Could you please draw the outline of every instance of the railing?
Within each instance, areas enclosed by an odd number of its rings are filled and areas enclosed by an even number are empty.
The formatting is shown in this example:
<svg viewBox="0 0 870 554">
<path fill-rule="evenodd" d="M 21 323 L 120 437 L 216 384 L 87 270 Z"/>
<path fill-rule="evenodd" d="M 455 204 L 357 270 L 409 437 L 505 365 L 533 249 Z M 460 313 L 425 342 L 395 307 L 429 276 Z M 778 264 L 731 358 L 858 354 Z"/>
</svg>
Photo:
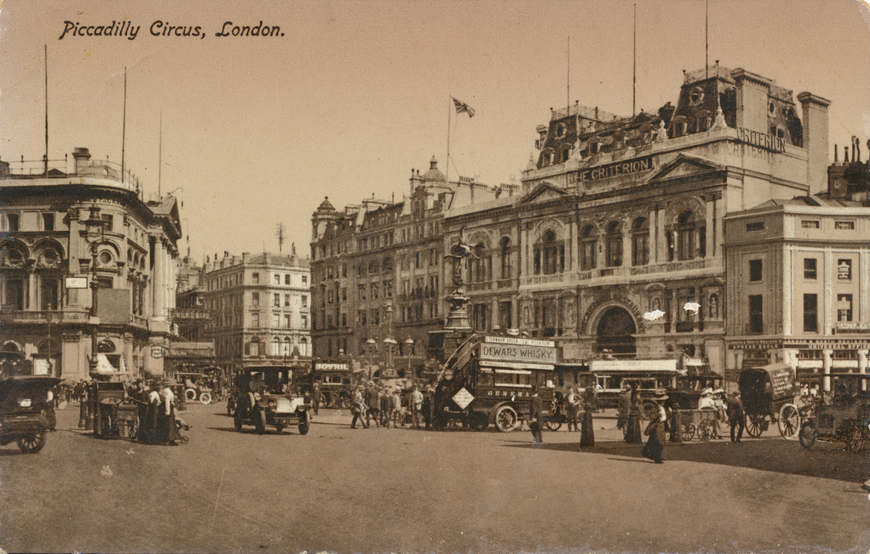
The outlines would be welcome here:
<svg viewBox="0 0 870 554">
<path fill-rule="evenodd" d="M 40 311 L 32 310 L 3 310 L 0 312 L 0 320 L 7 321 L 13 321 L 16 323 L 39 323 L 46 324 L 50 321 L 52 325 L 67 322 L 77 322 L 86 321 L 90 318 L 88 310 L 76 311 L 60 311 L 44 310 Z"/>
<path fill-rule="evenodd" d="M 701 269 L 712 266 L 712 260 L 704 259 L 695 259 L 697 260 L 676 261 L 652 265 L 632 267 L 630 272 L 632 276 L 649 274 L 654 273 L 667 273 L 677 271 L 681 271 L 697 269 Z"/>
<path fill-rule="evenodd" d="M 107 157 L 106 160 L 92 160 L 80 167 L 73 173 L 67 173 L 68 159 L 48 160 L 48 170 L 58 172 L 58 176 L 77 177 L 93 177 L 112 180 L 122 183 L 130 190 L 135 190 L 141 197 L 143 186 L 139 178 L 127 168 L 122 173 L 120 163 L 111 162 Z M 19 161 L 10 161 L 0 160 L 0 179 L 28 179 L 45 178 L 46 163 L 44 159 L 38 160 L 24 160 L 23 155 Z M 4 170 L 3 164 L 8 164 L 8 170 Z M 53 177 L 50 172 L 49 177 Z"/>
</svg>

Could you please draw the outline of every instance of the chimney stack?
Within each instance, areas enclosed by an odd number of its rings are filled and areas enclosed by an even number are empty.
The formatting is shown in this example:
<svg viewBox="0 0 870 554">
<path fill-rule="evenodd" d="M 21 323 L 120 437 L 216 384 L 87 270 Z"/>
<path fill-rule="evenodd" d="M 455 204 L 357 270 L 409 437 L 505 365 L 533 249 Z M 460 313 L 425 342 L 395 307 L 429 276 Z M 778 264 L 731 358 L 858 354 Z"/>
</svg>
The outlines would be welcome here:
<svg viewBox="0 0 870 554">
<path fill-rule="evenodd" d="M 810 195 L 823 191 L 827 186 L 827 172 L 828 160 L 827 156 L 828 140 L 828 116 L 827 109 L 831 101 L 807 92 L 801 92 L 797 97 L 803 107 L 804 147 L 807 151 L 808 162 L 807 179 Z M 848 155 L 844 153 L 844 162 L 848 162 Z"/>
</svg>

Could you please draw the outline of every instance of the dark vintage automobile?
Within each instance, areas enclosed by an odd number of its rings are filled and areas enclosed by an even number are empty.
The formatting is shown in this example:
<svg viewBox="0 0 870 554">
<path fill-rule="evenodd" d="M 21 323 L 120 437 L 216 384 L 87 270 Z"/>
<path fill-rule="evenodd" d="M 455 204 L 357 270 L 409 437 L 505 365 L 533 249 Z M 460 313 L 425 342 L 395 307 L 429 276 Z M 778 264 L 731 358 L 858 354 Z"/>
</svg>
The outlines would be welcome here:
<svg viewBox="0 0 870 554">
<path fill-rule="evenodd" d="M 308 433 L 310 426 L 310 402 L 306 395 L 295 393 L 292 378 L 292 368 L 272 366 L 250 367 L 235 377 L 236 397 L 234 412 L 234 426 L 237 431 L 241 431 L 244 425 L 253 425 L 259 434 L 265 433 L 266 426 L 273 426 L 279 433 L 287 426 L 298 425 L 299 433 L 303 435 Z"/>
<path fill-rule="evenodd" d="M 54 377 L 21 375 L 0 377 L 0 445 L 6 445 L 15 440 L 22 453 L 35 453 L 40 451 L 46 443 L 46 433 L 52 426 L 54 414 L 52 389 L 61 381 Z"/>
<path fill-rule="evenodd" d="M 870 438 L 870 378 L 870 374 L 859 374 L 851 373 L 841 374 L 831 373 L 831 393 L 825 393 L 822 400 L 816 404 L 814 413 L 803 421 L 800 429 L 799 440 L 804 449 L 810 450 L 817 441 L 826 442 L 843 442 L 851 452 L 866 447 Z"/>
</svg>

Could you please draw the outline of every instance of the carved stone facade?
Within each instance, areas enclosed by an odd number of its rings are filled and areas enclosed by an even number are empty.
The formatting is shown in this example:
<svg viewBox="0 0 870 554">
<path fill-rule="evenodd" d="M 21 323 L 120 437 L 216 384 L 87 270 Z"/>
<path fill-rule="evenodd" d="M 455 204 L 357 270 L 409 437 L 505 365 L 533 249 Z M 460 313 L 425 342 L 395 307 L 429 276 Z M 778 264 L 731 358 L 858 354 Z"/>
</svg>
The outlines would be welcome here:
<svg viewBox="0 0 870 554">
<path fill-rule="evenodd" d="M 455 242 L 461 229 L 472 239 L 471 246 L 482 254 L 482 264 L 493 269 L 470 281 L 467 291 L 474 329 L 487 332 L 497 327 L 517 327 L 531 336 L 553 338 L 562 349 L 562 359 L 580 361 L 602 356 L 637 358 L 703 358 L 715 372 L 725 373 L 725 279 L 723 219 L 726 213 L 751 207 L 770 198 L 789 198 L 814 191 L 818 160 L 827 149 L 827 122 L 818 118 L 827 101 L 809 94 L 800 96 L 805 116 L 803 124 L 797 118 L 790 92 L 743 70 L 728 71 L 717 66 L 709 75 L 699 71 L 687 76 L 676 109 L 668 103 L 657 114 L 620 118 L 580 106 L 554 111 L 549 127 L 538 126 L 540 155 L 523 174 L 522 195 L 445 213 L 445 244 Z M 717 105 L 726 111 L 717 118 Z"/>
<path fill-rule="evenodd" d="M 144 200 L 138 182 L 127 174 L 123 180 L 119 172 L 106 161 L 91 162 L 87 149 L 76 149 L 74 170 L 56 169 L 33 171 L 25 165 L 3 163 L 0 172 L 0 195 L 4 199 L 0 215 L 0 315 L 0 353 L 5 357 L 19 357 L 32 361 L 37 372 L 75 380 L 88 379 L 94 330 L 100 363 L 132 375 L 163 375 L 162 353 L 172 332 L 171 317 L 175 304 L 177 241 L 182 236 L 177 201 L 170 195 L 151 201 Z M 99 236 L 87 237 L 86 223 L 95 207 L 104 226 Z M 97 317 L 91 317 L 92 292 L 87 286 L 97 279 Z"/>
</svg>

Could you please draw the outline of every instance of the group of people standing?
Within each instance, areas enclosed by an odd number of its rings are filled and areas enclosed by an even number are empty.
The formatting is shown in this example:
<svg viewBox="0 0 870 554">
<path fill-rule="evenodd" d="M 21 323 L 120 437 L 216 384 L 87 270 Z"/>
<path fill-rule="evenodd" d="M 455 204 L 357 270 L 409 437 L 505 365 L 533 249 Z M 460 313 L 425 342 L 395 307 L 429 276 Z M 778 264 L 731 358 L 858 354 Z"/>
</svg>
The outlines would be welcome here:
<svg viewBox="0 0 870 554">
<path fill-rule="evenodd" d="M 136 401 L 138 408 L 138 414 L 139 424 L 136 438 L 140 442 L 148 444 L 162 444 L 177 445 L 182 439 L 176 414 L 176 399 L 172 388 L 174 381 L 170 379 L 147 384 L 141 379 L 136 379 L 128 392 L 128 396 Z"/>
<path fill-rule="evenodd" d="M 367 384 L 360 384 L 354 392 L 351 409 L 353 416 L 351 427 L 355 429 L 358 421 L 365 428 L 369 428 L 373 420 L 376 427 L 383 426 L 384 428 L 404 426 L 406 413 L 410 413 L 413 427 L 420 428 L 422 418 L 426 429 L 431 429 L 434 411 L 434 388 L 428 386 L 424 394 L 416 384 L 408 396 L 407 405 L 407 411 L 403 411 L 403 404 L 402 391 L 397 388 L 390 391 L 383 385 L 377 385 L 370 380 Z"/>
</svg>

